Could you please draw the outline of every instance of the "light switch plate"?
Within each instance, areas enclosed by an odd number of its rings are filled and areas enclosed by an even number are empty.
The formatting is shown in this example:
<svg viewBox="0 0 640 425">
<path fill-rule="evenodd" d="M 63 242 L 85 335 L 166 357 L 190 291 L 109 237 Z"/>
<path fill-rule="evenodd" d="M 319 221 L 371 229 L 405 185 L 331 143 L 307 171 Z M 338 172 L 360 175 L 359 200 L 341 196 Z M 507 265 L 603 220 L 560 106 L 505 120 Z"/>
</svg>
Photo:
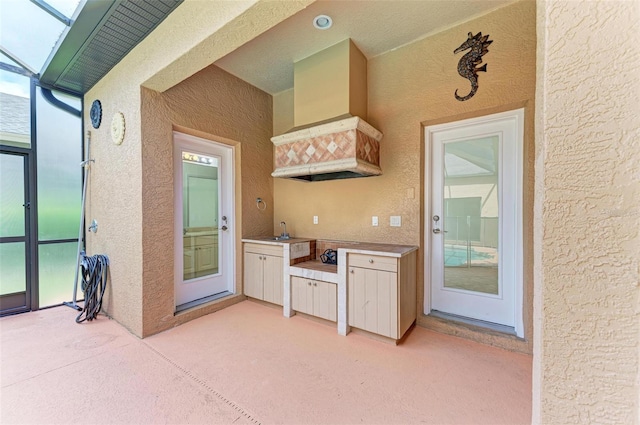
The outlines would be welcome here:
<svg viewBox="0 0 640 425">
<path fill-rule="evenodd" d="M 377 226 L 379 225 L 378 216 L 372 216 L 372 226 Z"/>
<path fill-rule="evenodd" d="M 390 226 L 393 227 L 401 227 L 401 216 L 391 216 L 390 219 Z"/>
<path fill-rule="evenodd" d="M 318 224 L 319 220 L 318 221 L 318 216 L 313 216 L 313 224 Z"/>
</svg>

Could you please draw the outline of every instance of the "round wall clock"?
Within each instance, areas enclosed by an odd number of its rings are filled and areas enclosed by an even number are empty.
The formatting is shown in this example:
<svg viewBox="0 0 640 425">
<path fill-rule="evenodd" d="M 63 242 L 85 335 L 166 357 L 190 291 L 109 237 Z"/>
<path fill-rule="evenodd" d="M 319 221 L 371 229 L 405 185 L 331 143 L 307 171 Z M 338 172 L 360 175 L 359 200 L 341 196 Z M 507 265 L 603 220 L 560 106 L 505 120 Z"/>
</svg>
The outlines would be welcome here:
<svg viewBox="0 0 640 425">
<path fill-rule="evenodd" d="M 120 112 L 116 112 L 112 118 L 111 127 L 111 136 L 113 141 L 117 146 L 123 143 L 125 131 L 125 122 L 124 115 Z"/>
<path fill-rule="evenodd" d="M 92 126 L 97 130 L 100 126 L 101 122 L 102 114 L 101 102 L 97 99 L 93 101 L 90 111 L 90 117 Z"/>
</svg>

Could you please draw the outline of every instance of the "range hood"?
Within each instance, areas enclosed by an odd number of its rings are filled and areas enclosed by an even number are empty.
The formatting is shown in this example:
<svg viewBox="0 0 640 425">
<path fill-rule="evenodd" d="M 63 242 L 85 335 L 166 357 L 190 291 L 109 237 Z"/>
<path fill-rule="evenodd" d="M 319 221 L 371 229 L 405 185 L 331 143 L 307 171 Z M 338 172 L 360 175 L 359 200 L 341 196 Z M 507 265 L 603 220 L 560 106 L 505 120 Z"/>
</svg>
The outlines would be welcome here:
<svg viewBox="0 0 640 425">
<path fill-rule="evenodd" d="M 321 181 L 381 175 L 379 152 L 379 144 L 383 134 L 361 118 L 367 115 L 367 96 L 366 59 L 351 40 L 347 39 L 294 64 L 294 129 L 284 134 L 270 138 L 274 146 L 274 167 L 273 177 L 297 179 L 303 181 Z"/>
<path fill-rule="evenodd" d="M 381 133 L 359 117 L 351 117 L 276 136 L 271 139 L 275 147 L 275 170 L 271 175 L 275 177 L 288 177 L 308 181 L 317 181 L 372 176 L 382 174 L 379 164 L 379 142 L 382 137 Z"/>
</svg>

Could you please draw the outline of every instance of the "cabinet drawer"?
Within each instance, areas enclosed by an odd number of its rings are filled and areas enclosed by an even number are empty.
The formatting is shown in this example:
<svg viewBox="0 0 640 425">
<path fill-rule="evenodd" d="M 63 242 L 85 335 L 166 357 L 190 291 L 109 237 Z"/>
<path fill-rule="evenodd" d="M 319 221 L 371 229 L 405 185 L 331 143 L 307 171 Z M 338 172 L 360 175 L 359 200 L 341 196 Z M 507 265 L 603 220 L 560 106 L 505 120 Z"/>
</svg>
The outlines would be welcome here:
<svg viewBox="0 0 640 425">
<path fill-rule="evenodd" d="M 217 242 L 217 237 L 216 237 L 212 235 L 210 236 L 197 236 L 195 239 L 195 246 L 212 245 Z"/>
<path fill-rule="evenodd" d="M 349 266 L 371 269 L 388 271 L 393 272 L 397 272 L 397 258 L 391 257 L 380 256 L 360 254 L 348 254 L 348 262 Z"/>
<path fill-rule="evenodd" d="M 257 244 L 245 243 L 244 248 L 244 252 L 249 252 L 253 253 L 269 255 L 281 257 L 283 256 L 283 247 L 279 245 L 267 245 Z"/>
<path fill-rule="evenodd" d="M 202 236 L 187 236 L 183 237 L 183 247 L 188 248 L 197 246 L 210 245 L 217 244 L 217 235 L 204 235 Z"/>
</svg>

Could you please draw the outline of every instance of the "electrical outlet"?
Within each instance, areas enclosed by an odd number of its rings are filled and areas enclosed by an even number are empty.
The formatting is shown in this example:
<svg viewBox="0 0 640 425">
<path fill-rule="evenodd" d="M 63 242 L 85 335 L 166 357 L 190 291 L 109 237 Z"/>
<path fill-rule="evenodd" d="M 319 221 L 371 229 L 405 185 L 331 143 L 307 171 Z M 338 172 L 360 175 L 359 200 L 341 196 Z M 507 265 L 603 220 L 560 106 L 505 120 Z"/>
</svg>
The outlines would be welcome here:
<svg viewBox="0 0 640 425">
<path fill-rule="evenodd" d="M 390 219 L 390 226 L 393 227 L 401 227 L 401 216 L 391 216 Z"/>
<path fill-rule="evenodd" d="M 319 220 L 318 221 L 318 216 L 313 216 L 313 224 L 318 224 Z"/>
<path fill-rule="evenodd" d="M 378 220 L 378 216 L 372 216 L 372 226 L 378 226 L 379 224 Z"/>
</svg>

